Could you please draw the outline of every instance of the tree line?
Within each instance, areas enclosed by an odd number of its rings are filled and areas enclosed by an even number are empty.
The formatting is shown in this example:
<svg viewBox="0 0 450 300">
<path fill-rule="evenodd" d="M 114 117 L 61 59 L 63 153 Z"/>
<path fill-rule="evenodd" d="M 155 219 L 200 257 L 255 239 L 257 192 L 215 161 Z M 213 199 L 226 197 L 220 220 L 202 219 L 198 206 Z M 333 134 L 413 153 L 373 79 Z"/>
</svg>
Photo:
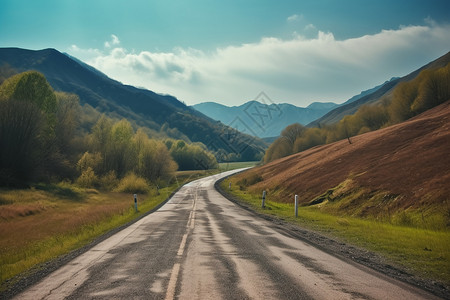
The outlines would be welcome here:
<svg viewBox="0 0 450 300">
<path fill-rule="evenodd" d="M 50 182 L 58 180 L 70 180 L 83 187 L 101 187 L 109 189 L 116 187 L 123 178 L 129 176 L 157 184 L 161 180 L 170 179 L 176 170 L 199 169 L 217 168 L 217 161 L 202 143 L 191 144 L 186 141 L 169 139 L 154 139 L 149 137 L 154 131 L 144 127 L 137 128 L 126 119 L 119 120 L 93 113 L 86 114 L 80 103 L 77 95 L 54 91 L 42 74 L 34 71 L 29 71 L 9 77 L 0 86 L 0 186 L 26 186 L 35 182 Z"/>
<path fill-rule="evenodd" d="M 307 128 L 297 123 L 288 126 L 282 131 L 280 136 L 266 151 L 264 158 L 265 163 L 296 153 L 306 150 L 315 146 L 334 142 L 339 140 L 346 139 L 351 143 L 351 137 L 402 122 L 440 104 L 450 100 L 450 63 L 447 66 L 436 69 L 429 69 L 421 71 L 417 77 L 410 81 L 406 82 L 402 82 L 397 85 L 392 94 L 387 96 L 372 104 L 368 104 L 361 106 L 355 114 L 346 116 L 334 125 L 319 127 L 321 128 Z"/>
</svg>

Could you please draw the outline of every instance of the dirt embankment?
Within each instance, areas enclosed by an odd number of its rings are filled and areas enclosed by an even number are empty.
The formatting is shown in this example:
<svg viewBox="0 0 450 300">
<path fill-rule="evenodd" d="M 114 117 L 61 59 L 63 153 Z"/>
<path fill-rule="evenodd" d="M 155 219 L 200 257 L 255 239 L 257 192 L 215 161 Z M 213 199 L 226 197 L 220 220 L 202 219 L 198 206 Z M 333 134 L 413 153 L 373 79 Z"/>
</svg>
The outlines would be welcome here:
<svg viewBox="0 0 450 300">
<path fill-rule="evenodd" d="M 383 201 L 395 210 L 408 208 L 439 207 L 450 212 L 450 101 L 447 102 L 403 123 L 351 138 L 351 144 L 346 140 L 318 147 L 281 159 L 239 175 L 236 181 L 257 177 L 247 188 L 251 191 L 267 190 L 273 196 L 271 200 L 283 202 L 292 201 L 293 194 L 298 194 L 301 202 L 307 203 L 318 196 L 350 179 L 351 189 L 361 189 L 368 196 L 376 194 L 384 196 Z"/>
</svg>

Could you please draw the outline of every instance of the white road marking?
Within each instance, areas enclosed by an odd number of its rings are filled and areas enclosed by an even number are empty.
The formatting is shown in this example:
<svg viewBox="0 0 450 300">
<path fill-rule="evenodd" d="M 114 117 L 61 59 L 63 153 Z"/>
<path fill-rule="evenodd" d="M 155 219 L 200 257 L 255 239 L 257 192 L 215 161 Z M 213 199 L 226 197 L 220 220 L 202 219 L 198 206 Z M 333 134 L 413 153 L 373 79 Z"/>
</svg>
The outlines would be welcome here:
<svg viewBox="0 0 450 300">
<path fill-rule="evenodd" d="M 182 257 L 185 251 L 187 238 L 190 232 L 194 229 L 195 223 L 195 214 L 197 195 L 197 190 L 196 188 L 193 194 L 193 200 L 194 198 L 192 209 L 189 216 L 188 221 L 186 225 L 186 231 L 182 238 L 177 254 L 178 260 Z M 178 262 L 173 266 L 167 289 L 165 300 L 170 300 L 174 299 L 176 286 L 178 281 L 181 264 Z"/>
</svg>

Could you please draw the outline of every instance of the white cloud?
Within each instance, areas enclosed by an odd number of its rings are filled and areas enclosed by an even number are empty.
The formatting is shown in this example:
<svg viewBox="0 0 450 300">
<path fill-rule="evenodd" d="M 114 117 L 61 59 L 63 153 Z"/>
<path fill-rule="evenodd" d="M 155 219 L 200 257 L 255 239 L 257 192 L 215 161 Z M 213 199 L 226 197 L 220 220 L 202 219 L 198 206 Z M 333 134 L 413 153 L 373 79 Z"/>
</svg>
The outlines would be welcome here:
<svg viewBox="0 0 450 300">
<path fill-rule="evenodd" d="M 313 30 L 317 30 L 317 29 L 313 24 L 310 24 L 306 25 L 304 30 L 308 31 Z"/>
<path fill-rule="evenodd" d="M 298 20 L 302 17 L 296 14 L 293 15 L 289 16 L 287 19 L 288 22 L 293 22 Z"/>
<path fill-rule="evenodd" d="M 112 34 L 111 36 L 112 40 L 112 44 L 115 45 L 121 44 L 120 43 L 120 41 L 116 35 Z"/>
<path fill-rule="evenodd" d="M 107 48 L 111 48 L 113 46 L 118 45 L 120 44 L 120 40 L 119 39 L 116 35 L 112 34 L 111 36 L 111 40 L 109 41 L 105 41 L 104 45 L 106 49 Z"/>
<path fill-rule="evenodd" d="M 332 33 L 319 31 L 314 38 L 307 38 L 298 34 L 288 41 L 272 37 L 264 38 L 259 42 L 219 48 L 209 54 L 199 50 L 177 48 L 170 52 L 157 52 L 143 51 L 135 54 L 122 47 L 116 46 L 120 43 L 118 37 L 115 46 L 103 51 L 90 49 L 84 50 L 75 47 L 70 49 L 71 54 L 82 59 L 110 76 L 125 83 L 145 87 L 156 92 L 171 94 L 190 104 L 206 101 L 215 101 L 230 105 L 237 105 L 252 99 L 264 90 L 275 102 L 289 102 L 304 107 L 314 100 L 342 102 L 364 89 L 370 88 L 392 77 L 405 75 L 441 55 L 445 54 L 450 48 L 450 25 L 445 25 L 404 26 L 396 30 L 384 30 L 377 34 L 344 40 L 336 40 Z M 85 59 L 76 54 L 84 54 Z"/>
</svg>

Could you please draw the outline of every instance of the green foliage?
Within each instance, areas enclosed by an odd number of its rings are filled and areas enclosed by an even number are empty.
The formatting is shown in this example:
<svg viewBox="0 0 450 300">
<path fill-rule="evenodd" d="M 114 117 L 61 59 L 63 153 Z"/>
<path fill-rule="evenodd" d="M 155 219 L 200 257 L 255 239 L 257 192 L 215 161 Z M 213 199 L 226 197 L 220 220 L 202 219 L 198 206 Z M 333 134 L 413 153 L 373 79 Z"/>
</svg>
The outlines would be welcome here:
<svg viewBox="0 0 450 300">
<path fill-rule="evenodd" d="M 173 157 L 177 157 L 184 168 L 194 169 L 217 168 L 217 161 L 202 143 L 191 144 L 185 136 L 179 135 L 183 140 L 168 140 L 164 142 L 150 139 L 147 134 L 154 132 L 147 128 L 140 128 L 135 132 L 132 124 L 126 120 L 112 120 L 89 106 L 80 107 L 78 95 L 53 91 L 43 75 L 37 72 L 26 72 L 14 76 L 4 81 L 0 88 L 0 185 L 26 185 L 36 181 L 48 182 L 52 180 L 75 180 L 78 185 L 84 187 L 99 187 L 111 190 L 117 186 L 121 178 L 133 172 L 148 182 L 155 182 L 172 177 L 178 166 Z"/>
<path fill-rule="evenodd" d="M 64 153 L 68 153 L 72 152 L 73 147 L 72 142 L 75 136 L 76 130 L 79 124 L 78 117 L 80 113 L 81 109 L 79 102 L 79 97 L 74 94 L 69 94 L 61 92 L 56 92 L 57 105 L 56 116 L 56 124 L 55 129 L 56 141 L 60 150 Z"/>
<path fill-rule="evenodd" d="M 109 184 L 100 184 L 104 187 L 113 185 L 115 176 L 121 178 L 126 174 L 133 172 L 151 182 L 156 182 L 160 179 L 171 177 L 177 169 L 177 165 L 173 160 L 166 146 L 163 142 L 150 139 L 143 128 L 139 128 L 135 134 L 130 122 L 122 120 L 115 123 L 103 115 L 93 127 L 90 146 L 94 153 L 86 152 L 79 160 L 77 166 L 80 172 L 89 167 L 90 167 L 102 176 L 100 182 L 104 179 L 113 183 Z M 114 176 L 110 175 L 113 171 Z"/>
<path fill-rule="evenodd" d="M 274 160 L 293 154 L 292 148 L 292 144 L 286 139 L 282 137 L 280 137 L 273 143 L 272 143 L 266 151 L 264 158 L 264 163 L 267 163 Z"/>
<path fill-rule="evenodd" d="M 112 170 L 110 171 L 101 177 L 99 179 L 99 184 L 100 188 L 104 190 L 111 191 L 115 189 L 119 183 L 119 179 L 118 179 L 114 170 Z"/>
<path fill-rule="evenodd" d="M 361 106 L 355 114 L 346 116 L 334 125 L 321 128 L 305 128 L 298 124 L 292 124 L 285 128 L 278 139 L 267 148 L 264 158 L 265 163 L 305 150 L 315 146 L 346 139 L 351 143 L 351 137 L 360 134 L 375 130 L 404 121 L 444 102 L 450 100 L 450 63 L 447 66 L 439 69 L 424 70 L 415 78 L 408 82 L 402 82 L 398 84 L 393 93 L 391 99 L 383 98 L 372 104 L 368 104 Z"/>
<path fill-rule="evenodd" d="M 165 143 L 161 142 L 162 141 L 150 140 L 148 137 L 143 131 L 139 129 L 134 137 L 134 141 L 136 148 L 138 161 L 136 170 L 139 175 L 153 182 L 171 177 L 178 167 L 169 152 Z"/>
<path fill-rule="evenodd" d="M 0 88 L 0 99 L 8 99 L 26 101 L 30 101 L 34 103 L 43 111 L 48 114 L 56 113 L 57 100 L 52 88 L 51 87 L 44 76 L 40 73 L 35 71 L 30 71 L 18 74 L 6 80 L 5 81 Z"/>
<path fill-rule="evenodd" d="M 436 106 L 450 99 L 450 64 L 445 67 L 437 70 L 426 70 L 422 72 L 418 79 L 420 87 L 419 94 L 412 104 L 411 107 L 411 111 L 415 114 L 417 114 Z"/>
<path fill-rule="evenodd" d="M 33 102 L 41 111 L 43 111 L 47 118 L 45 133 L 49 139 L 54 136 L 54 128 L 56 121 L 57 102 L 56 97 L 51 87 L 44 76 L 40 73 L 35 71 L 30 71 L 18 74 L 4 81 L 0 88 L 0 100 L 23 101 Z"/>
<path fill-rule="evenodd" d="M 77 170 L 81 173 L 85 171 L 89 168 L 97 172 L 101 172 L 102 157 L 101 153 L 97 152 L 93 153 L 85 152 L 81 157 L 77 164 Z"/>
<path fill-rule="evenodd" d="M 0 101 L 0 181 L 3 185 L 10 186 L 25 185 L 35 179 L 42 164 L 45 152 L 42 150 L 45 145 L 41 135 L 44 125 L 44 117 L 40 110 L 34 103 L 21 101 Z"/>
<path fill-rule="evenodd" d="M 213 154 L 209 152 L 203 144 L 199 143 L 191 144 L 186 144 L 183 140 L 174 141 L 170 150 L 170 154 L 178 165 L 180 170 L 203 170 L 217 168 L 218 166 L 217 161 Z"/>
<path fill-rule="evenodd" d="M 78 97 L 63 93 L 55 94 L 43 75 L 37 72 L 25 72 L 14 76 L 4 81 L 0 88 L 1 115 L 0 143 L 2 146 L 0 172 L 5 179 L 4 184 L 8 185 L 17 183 L 26 184 L 36 180 L 45 180 L 49 177 L 73 176 L 73 162 L 76 153 L 71 150 L 77 124 L 76 118 L 79 106 Z"/>
<path fill-rule="evenodd" d="M 304 132 L 305 133 L 297 138 L 296 139 L 293 148 L 294 152 L 300 152 L 318 145 L 323 145 L 326 141 L 326 135 L 324 131 L 318 128 L 309 128 Z"/>
<path fill-rule="evenodd" d="M 223 162 L 237 161 L 253 161 L 260 160 L 263 156 L 266 145 L 259 139 L 242 133 L 232 128 L 227 127 L 219 122 L 212 123 L 209 121 L 191 114 L 183 113 L 174 113 L 169 117 L 167 121 L 172 128 L 176 128 L 191 138 L 177 138 L 178 140 L 191 141 L 195 143 L 201 143 L 204 145 L 208 145 L 209 149 L 213 149 L 216 159 Z"/>
<path fill-rule="evenodd" d="M 132 193 L 141 193 L 146 194 L 149 190 L 149 186 L 145 179 L 137 176 L 137 175 L 133 173 L 130 173 L 121 179 L 115 191 L 119 192 Z"/>
<path fill-rule="evenodd" d="M 99 181 L 99 180 L 93 169 L 90 167 L 86 168 L 88 169 L 83 170 L 83 171 L 76 181 L 76 184 L 81 187 L 88 188 L 93 188 L 97 186 Z"/>
<path fill-rule="evenodd" d="M 250 174 L 239 181 L 236 183 L 240 186 L 247 187 L 255 184 L 259 182 L 263 181 L 263 179 L 261 175 L 257 173 L 252 173 Z"/>
</svg>

